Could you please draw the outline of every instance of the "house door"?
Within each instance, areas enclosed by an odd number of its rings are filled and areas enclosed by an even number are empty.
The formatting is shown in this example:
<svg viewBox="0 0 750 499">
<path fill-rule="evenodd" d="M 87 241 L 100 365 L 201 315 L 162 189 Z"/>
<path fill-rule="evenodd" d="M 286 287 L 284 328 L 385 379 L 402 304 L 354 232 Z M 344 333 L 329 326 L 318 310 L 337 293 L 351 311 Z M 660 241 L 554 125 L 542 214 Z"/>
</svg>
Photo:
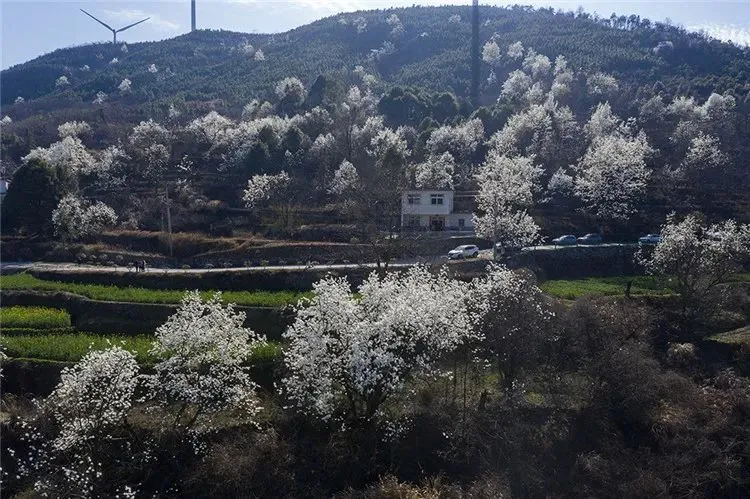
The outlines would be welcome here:
<svg viewBox="0 0 750 499">
<path fill-rule="evenodd" d="M 445 217 L 441 216 L 430 216 L 430 230 L 435 231 L 443 231 L 445 228 Z"/>
</svg>

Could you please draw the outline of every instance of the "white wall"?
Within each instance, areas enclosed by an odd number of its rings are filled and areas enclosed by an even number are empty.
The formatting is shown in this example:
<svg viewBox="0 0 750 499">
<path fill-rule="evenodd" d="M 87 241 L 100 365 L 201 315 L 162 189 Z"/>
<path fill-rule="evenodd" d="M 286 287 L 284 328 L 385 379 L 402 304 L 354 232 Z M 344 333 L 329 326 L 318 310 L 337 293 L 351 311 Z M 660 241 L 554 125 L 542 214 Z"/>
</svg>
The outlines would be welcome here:
<svg viewBox="0 0 750 499">
<path fill-rule="evenodd" d="M 453 207 L 453 191 L 407 191 L 402 194 L 402 215 L 449 215 Z M 435 205 L 431 204 L 431 194 L 443 194 L 443 205 Z M 420 198 L 420 204 L 409 204 L 408 199 L 409 195 L 418 195 Z"/>
</svg>

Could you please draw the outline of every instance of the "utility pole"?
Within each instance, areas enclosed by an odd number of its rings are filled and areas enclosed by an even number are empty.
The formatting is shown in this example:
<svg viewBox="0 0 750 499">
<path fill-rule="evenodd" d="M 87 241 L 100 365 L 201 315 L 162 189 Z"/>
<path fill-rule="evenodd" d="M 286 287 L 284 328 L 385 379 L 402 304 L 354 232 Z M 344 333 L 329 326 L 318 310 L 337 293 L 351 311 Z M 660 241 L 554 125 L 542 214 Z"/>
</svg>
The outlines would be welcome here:
<svg viewBox="0 0 750 499">
<path fill-rule="evenodd" d="M 480 67 L 479 40 L 479 7 L 478 0 L 473 0 L 472 9 L 472 30 L 471 53 L 472 76 L 471 89 L 471 96 L 472 104 L 476 109 L 479 105 L 479 89 Z"/>
<path fill-rule="evenodd" d="M 173 257 L 173 243 L 172 232 L 171 213 L 171 209 L 169 196 L 168 191 L 168 187 L 169 186 L 165 185 L 165 197 L 166 205 L 167 223 L 168 235 L 169 253 L 170 257 Z"/>
</svg>

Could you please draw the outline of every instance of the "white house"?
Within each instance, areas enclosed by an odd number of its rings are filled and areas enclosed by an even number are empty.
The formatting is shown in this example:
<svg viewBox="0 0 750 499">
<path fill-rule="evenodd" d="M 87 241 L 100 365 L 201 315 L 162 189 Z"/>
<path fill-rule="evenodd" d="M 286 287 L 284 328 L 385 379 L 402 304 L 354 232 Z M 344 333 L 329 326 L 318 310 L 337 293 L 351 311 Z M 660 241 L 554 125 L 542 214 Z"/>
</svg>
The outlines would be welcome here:
<svg viewBox="0 0 750 499">
<path fill-rule="evenodd" d="M 401 226 L 406 229 L 440 231 L 448 230 L 459 231 L 473 231 L 472 215 L 470 206 L 473 201 L 473 195 L 466 193 L 456 193 L 450 190 L 412 190 L 402 193 Z"/>
</svg>

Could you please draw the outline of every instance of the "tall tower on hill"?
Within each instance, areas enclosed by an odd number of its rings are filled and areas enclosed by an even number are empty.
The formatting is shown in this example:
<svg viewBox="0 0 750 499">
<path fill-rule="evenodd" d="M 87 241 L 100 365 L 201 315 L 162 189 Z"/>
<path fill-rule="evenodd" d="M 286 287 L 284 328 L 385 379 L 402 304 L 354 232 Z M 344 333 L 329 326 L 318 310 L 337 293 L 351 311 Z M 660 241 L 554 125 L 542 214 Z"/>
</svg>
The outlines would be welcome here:
<svg viewBox="0 0 750 499">
<path fill-rule="evenodd" d="M 192 32 L 196 31 L 196 0 L 191 0 L 191 30 Z"/>
<path fill-rule="evenodd" d="M 471 52 L 471 67 L 472 71 L 471 90 L 471 99 L 474 107 L 479 107 L 479 90 L 480 66 L 479 43 L 479 7 L 478 0 L 473 0 L 472 5 L 472 29 Z"/>
</svg>

